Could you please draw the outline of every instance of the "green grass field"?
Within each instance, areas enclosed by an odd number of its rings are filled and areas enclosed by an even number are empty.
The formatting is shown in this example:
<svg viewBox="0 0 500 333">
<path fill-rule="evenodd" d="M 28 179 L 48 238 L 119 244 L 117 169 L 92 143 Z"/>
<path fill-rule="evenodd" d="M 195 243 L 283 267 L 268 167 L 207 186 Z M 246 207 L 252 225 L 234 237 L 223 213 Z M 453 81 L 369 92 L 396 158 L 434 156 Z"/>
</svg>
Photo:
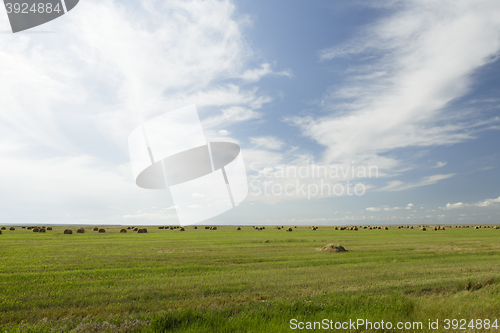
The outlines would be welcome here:
<svg viewBox="0 0 500 333">
<path fill-rule="evenodd" d="M 216 230 L 188 227 L 185 232 L 149 227 L 147 233 L 119 233 L 119 228 L 108 228 L 105 233 L 98 233 L 87 227 L 85 233 L 65 235 L 59 226 L 44 234 L 16 227 L 15 231 L 4 230 L 0 238 L 0 332 L 279 332 L 310 331 L 290 328 L 290 319 L 300 322 L 313 322 L 325 319 L 341 322 L 363 318 L 375 322 L 423 322 L 423 329 L 402 331 L 484 331 L 499 332 L 500 328 L 467 327 L 463 330 L 444 329 L 445 319 L 477 319 L 500 320 L 500 229 L 449 228 L 440 231 L 390 228 L 386 230 L 335 230 L 331 227 L 322 227 L 314 231 L 301 226 L 288 233 L 269 226 L 261 232 L 245 226 L 239 232 L 233 227 L 220 227 Z M 340 253 L 323 252 L 318 249 L 329 243 L 341 244 L 349 251 Z M 399 331 L 394 329 L 351 328 L 338 331 L 368 332 Z M 439 330 L 428 329 L 428 320 L 439 321 Z"/>
</svg>

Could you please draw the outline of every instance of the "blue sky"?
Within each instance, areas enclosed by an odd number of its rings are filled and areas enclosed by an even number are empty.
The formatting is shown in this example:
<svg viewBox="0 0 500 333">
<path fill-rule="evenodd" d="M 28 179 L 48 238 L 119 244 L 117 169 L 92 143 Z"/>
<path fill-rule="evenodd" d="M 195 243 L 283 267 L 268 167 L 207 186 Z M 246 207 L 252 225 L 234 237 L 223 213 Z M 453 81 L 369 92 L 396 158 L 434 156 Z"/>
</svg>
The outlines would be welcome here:
<svg viewBox="0 0 500 333">
<path fill-rule="evenodd" d="M 498 223 L 500 217 L 499 134 L 500 42 L 500 4 L 495 1 L 249 1 L 88 1 L 83 1 L 69 14 L 25 33 L 12 34 L 3 7 L 0 12 L 0 92 L 1 223 L 173 224 L 176 220 L 173 203 L 167 192 L 146 190 L 135 186 L 129 161 L 127 142 L 128 134 L 143 121 L 182 106 L 196 104 L 208 139 L 238 142 L 243 150 L 251 193 L 242 205 L 207 222 L 227 224 L 419 224 Z M 343 172 L 320 177 L 310 176 L 318 166 Z M 279 169 L 310 171 L 309 176 L 280 176 Z M 320 184 L 345 191 L 341 194 L 314 193 Z M 367 170 L 371 167 L 379 171 L 370 177 L 353 176 L 350 170 Z M 363 195 L 346 195 L 355 188 Z M 264 188 L 276 190 L 265 195 Z"/>
</svg>

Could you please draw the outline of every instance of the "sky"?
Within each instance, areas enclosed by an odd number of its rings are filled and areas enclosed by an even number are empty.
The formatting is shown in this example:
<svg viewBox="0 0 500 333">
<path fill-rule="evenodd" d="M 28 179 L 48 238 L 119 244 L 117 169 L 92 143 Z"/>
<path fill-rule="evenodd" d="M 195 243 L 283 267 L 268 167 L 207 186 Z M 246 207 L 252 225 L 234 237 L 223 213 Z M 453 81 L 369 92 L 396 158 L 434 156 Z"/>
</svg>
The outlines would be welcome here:
<svg viewBox="0 0 500 333">
<path fill-rule="evenodd" d="M 350 1 L 244 0 L 226 1 L 82 0 L 70 13 L 41 26 L 13 35 L 4 6 L 0 11 L 0 224 L 130 224 L 169 225 L 177 223 L 176 208 L 168 190 L 144 190 L 135 184 L 128 149 L 128 135 L 143 122 L 169 111 L 195 103 L 208 141 L 232 141 L 240 146 L 248 177 L 249 195 L 239 206 L 202 223 L 206 224 L 333 225 L 472 224 L 498 224 L 500 220 L 499 162 L 500 122 L 500 3 L 496 1 Z"/>
</svg>

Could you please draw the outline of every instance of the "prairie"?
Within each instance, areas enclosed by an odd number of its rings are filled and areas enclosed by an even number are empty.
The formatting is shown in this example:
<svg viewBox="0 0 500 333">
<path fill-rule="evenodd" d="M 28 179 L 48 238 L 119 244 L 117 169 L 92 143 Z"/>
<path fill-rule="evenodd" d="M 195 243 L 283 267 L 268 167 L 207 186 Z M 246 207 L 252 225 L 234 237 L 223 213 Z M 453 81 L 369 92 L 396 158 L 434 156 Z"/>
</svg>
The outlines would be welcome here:
<svg viewBox="0 0 500 333">
<path fill-rule="evenodd" d="M 76 233 L 78 227 L 72 226 L 73 234 L 62 234 L 67 227 L 57 226 L 45 233 L 36 233 L 16 226 L 16 231 L 4 230 L 0 238 L 0 332 L 283 332 L 315 330 L 291 329 L 290 319 L 305 323 L 327 319 L 336 322 L 362 319 L 374 322 L 423 322 L 423 331 L 454 331 L 444 329 L 444 319 L 487 320 L 492 324 L 500 319 L 500 229 L 448 228 L 441 230 L 398 229 L 392 226 L 387 230 L 338 230 L 323 225 L 314 231 L 306 227 L 298 227 L 289 232 L 268 226 L 261 231 L 245 226 L 240 230 L 227 226 L 212 230 L 189 227 L 184 231 L 147 227 L 147 233 L 128 232 L 120 234 L 121 227 L 106 227 L 105 234 L 84 226 L 85 233 Z M 342 244 L 348 252 L 335 253 L 320 251 L 321 247 L 331 243 Z M 398 331 L 393 329 L 351 328 L 339 331 L 367 332 Z M 498 332 L 497 328 L 479 328 L 475 322 L 465 330 Z M 427 328 L 429 320 L 439 322 L 439 330 Z"/>
</svg>

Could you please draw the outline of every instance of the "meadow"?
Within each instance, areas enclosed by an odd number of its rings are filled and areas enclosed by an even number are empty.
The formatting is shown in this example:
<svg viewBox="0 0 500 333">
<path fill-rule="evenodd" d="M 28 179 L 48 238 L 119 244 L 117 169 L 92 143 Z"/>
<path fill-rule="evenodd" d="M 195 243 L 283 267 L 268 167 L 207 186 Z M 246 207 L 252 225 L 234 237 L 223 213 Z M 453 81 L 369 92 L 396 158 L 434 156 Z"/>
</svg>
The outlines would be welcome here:
<svg viewBox="0 0 500 333">
<path fill-rule="evenodd" d="M 305 324 L 329 319 L 334 323 L 360 319 L 375 322 L 423 322 L 423 329 L 400 329 L 405 332 L 500 331 L 490 325 L 500 320 L 500 230 L 489 228 L 448 228 L 436 231 L 390 227 L 386 230 L 336 230 L 332 227 L 321 226 L 316 230 L 300 226 L 289 232 L 269 226 L 260 231 L 246 225 L 239 230 L 228 226 L 212 230 L 189 227 L 184 231 L 147 227 L 148 233 L 129 232 L 120 234 L 118 227 L 106 227 L 106 233 L 99 233 L 85 226 L 85 233 L 78 234 L 72 225 L 73 235 L 63 234 L 65 227 L 55 226 L 53 230 L 40 234 L 16 226 L 16 231 L 4 230 L 0 237 L 0 332 L 276 332 L 315 331 L 304 329 L 291 329 L 291 320 Z M 384 328 L 349 327 L 337 331 L 368 332 L 393 332 L 399 330 Z M 348 252 L 333 253 L 319 250 L 329 243 L 342 244 Z M 466 319 L 466 327 L 445 329 L 445 319 Z M 490 320 L 489 329 L 475 321 L 470 327 L 470 319 Z M 429 320 L 440 322 L 437 330 L 428 328 Z"/>
</svg>

